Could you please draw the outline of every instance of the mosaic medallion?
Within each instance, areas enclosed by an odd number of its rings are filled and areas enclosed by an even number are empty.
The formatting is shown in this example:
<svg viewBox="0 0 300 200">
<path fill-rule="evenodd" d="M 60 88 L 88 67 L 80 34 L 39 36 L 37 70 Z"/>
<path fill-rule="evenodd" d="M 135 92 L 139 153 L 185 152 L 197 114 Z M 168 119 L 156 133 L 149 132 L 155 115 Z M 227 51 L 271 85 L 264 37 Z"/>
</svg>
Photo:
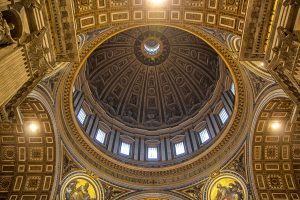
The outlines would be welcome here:
<svg viewBox="0 0 300 200">
<path fill-rule="evenodd" d="M 247 188 L 243 180 L 238 176 L 234 174 L 228 174 L 230 173 L 226 174 L 222 174 L 209 182 L 207 187 L 206 196 L 205 194 L 207 200 L 247 200 L 248 198 L 248 193 Z"/>
<path fill-rule="evenodd" d="M 75 172 L 67 177 L 63 183 L 61 188 L 60 196 L 62 200 L 98 200 L 103 199 L 103 192 L 101 192 L 101 188 L 100 187 L 95 180 L 90 177 L 84 173 L 79 172 Z"/>
</svg>

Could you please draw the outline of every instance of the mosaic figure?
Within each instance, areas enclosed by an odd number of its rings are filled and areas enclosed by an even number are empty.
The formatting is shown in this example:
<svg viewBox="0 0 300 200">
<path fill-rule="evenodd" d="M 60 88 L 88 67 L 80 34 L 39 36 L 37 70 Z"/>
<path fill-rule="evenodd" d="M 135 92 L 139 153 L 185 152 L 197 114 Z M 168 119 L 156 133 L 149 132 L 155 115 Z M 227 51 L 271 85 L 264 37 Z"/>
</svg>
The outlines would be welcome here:
<svg viewBox="0 0 300 200">
<path fill-rule="evenodd" d="M 85 180 L 79 179 L 77 179 L 72 181 L 66 186 L 65 191 L 65 200 L 94 200 L 96 199 L 95 190 L 92 185 Z"/>
<path fill-rule="evenodd" d="M 240 182 L 237 181 L 232 178 L 226 177 L 227 178 L 222 178 L 217 181 L 212 185 L 210 193 L 210 200 L 245 200 L 245 194 L 246 194 Z"/>
</svg>

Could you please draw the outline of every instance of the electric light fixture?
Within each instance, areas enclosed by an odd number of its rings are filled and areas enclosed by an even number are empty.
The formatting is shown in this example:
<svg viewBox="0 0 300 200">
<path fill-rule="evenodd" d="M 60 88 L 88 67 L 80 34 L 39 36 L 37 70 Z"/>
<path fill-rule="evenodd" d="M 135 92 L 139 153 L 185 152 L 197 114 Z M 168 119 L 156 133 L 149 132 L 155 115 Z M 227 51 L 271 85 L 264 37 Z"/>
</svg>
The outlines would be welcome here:
<svg viewBox="0 0 300 200">
<path fill-rule="evenodd" d="M 37 132 L 38 128 L 39 128 L 36 122 L 30 122 L 28 126 L 29 130 L 34 133 Z"/>
<path fill-rule="evenodd" d="M 278 121 L 274 121 L 273 123 L 272 121 L 271 128 L 274 130 L 279 130 L 281 127 L 281 123 Z"/>
<path fill-rule="evenodd" d="M 166 0 L 149 0 L 149 3 L 154 6 L 160 6 L 164 4 Z"/>
</svg>

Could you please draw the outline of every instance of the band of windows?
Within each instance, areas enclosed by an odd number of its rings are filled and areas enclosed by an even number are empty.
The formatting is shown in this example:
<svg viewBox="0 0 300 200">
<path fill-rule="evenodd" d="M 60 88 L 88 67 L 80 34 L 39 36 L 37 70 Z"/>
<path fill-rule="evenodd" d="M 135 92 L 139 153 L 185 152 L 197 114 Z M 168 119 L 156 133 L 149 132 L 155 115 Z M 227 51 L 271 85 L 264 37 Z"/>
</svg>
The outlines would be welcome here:
<svg viewBox="0 0 300 200">
<path fill-rule="evenodd" d="M 170 155 L 166 153 L 166 144 L 159 144 L 158 146 L 145 146 L 141 148 L 145 148 L 142 152 L 146 160 L 151 161 L 156 161 L 169 159 Z M 129 158 L 133 158 L 136 153 L 136 150 L 132 149 L 140 146 L 133 143 L 128 143 L 121 140 L 120 146 L 115 146 L 116 142 L 112 142 L 113 146 L 109 149 L 114 153 Z M 195 133 L 198 141 L 198 147 L 201 147 L 202 145 L 208 143 L 217 133 L 210 127 L 206 126 Z M 191 151 L 189 145 L 193 145 L 186 143 L 189 141 L 181 141 L 174 143 L 170 143 L 172 150 L 171 157 L 176 158 L 186 154 Z M 90 134 L 97 143 L 108 149 L 108 144 L 111 139 L 110 134 L 103 131 L 99 128 L 96 128 L 95 132 Z M 223 105 L 212 118 L 215 118 L 215 120 L 221 123 L 217 123 L 220 128 L 224 127 L 229 118 L 230 113 Z M 90 119 L 87 114 L 85 107 L 81 106 L 77 109 L 79 110 L 76 116 L 78 121 L 82 127 L 87 127 L 89 123 Z M 235 89 L 232 81 L 231 87 L 227 90 L 235 96 Z M 139 156 L 135 156 L 135 159 L 141 160 L 142 155 L 137 155 Z M 163 150 L 159 148 L 160 145 L 162 145 Z M 213 121 L 214 125 L 212 126 L 217 126 Z M 213 134 L 210 134 L 212 130 Z M 140 153 L 140 151 L 137 152 Z"/>
<path fill-rule="evenodd" d="M 147 147 L 147 159 L 150 160 L 158 160 L 159 152 L 158 147 Z M 211 137 L 207 128 L 206 127 L 197 133 L 202 144 L 207 142 L 210 141 Z M 186 154 L 186 150 L 185 143 L 183 142 L 179 142 L 174 144 L 175 156 L 178 156 Z M 127 157 L 130 156 L 131 149 L 132 145 L 128 143 L 125 142 L 121 142 L 120 151 L 120 155 L 123 155 Z M 95 136 L 95 140 L 101 144 L 104 145 L 107 134 L 100 129 L 98 128 Z M 229 117 L 229 116 L 225 108 L 222 108 L 218 114 L 218 116 L 220 119 L 223 125 L 225 124 Z M 87 115 L 83 108 L 80 108 L 79 113 L 78 111 L 77 117 L 78 121 L 83 125 L 87 117 Z"/>
</svg>

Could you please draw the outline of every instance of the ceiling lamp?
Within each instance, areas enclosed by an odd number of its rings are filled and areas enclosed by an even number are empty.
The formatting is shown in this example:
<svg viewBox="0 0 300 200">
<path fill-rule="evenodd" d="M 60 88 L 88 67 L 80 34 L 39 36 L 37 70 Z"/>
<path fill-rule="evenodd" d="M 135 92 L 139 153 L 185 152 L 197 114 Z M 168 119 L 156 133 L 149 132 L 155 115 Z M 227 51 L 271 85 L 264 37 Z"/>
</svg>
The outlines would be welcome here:
<svg viewBox="0 0 300 200">
<path fill-rule="evenodd" d="M 279 130 L 281 127 L 281 123 L 277 121 L 273 121 L 275 122 L 272 122 L 271 127 L 273 130 Z"/>
<path fill-rule="evenodd" d="M 28 126 L 29 130 L 34 133 L 37 132 L 38 128 L 38 127 L 37 123 L 33 122 L 31 122 Z"/>
<path fill-rule="evenodd" d="M 150 4 L 155 6 L 159 6 L 164 4 L 165 2 L 165 0 L 149 0 Z"/>
</svg>

